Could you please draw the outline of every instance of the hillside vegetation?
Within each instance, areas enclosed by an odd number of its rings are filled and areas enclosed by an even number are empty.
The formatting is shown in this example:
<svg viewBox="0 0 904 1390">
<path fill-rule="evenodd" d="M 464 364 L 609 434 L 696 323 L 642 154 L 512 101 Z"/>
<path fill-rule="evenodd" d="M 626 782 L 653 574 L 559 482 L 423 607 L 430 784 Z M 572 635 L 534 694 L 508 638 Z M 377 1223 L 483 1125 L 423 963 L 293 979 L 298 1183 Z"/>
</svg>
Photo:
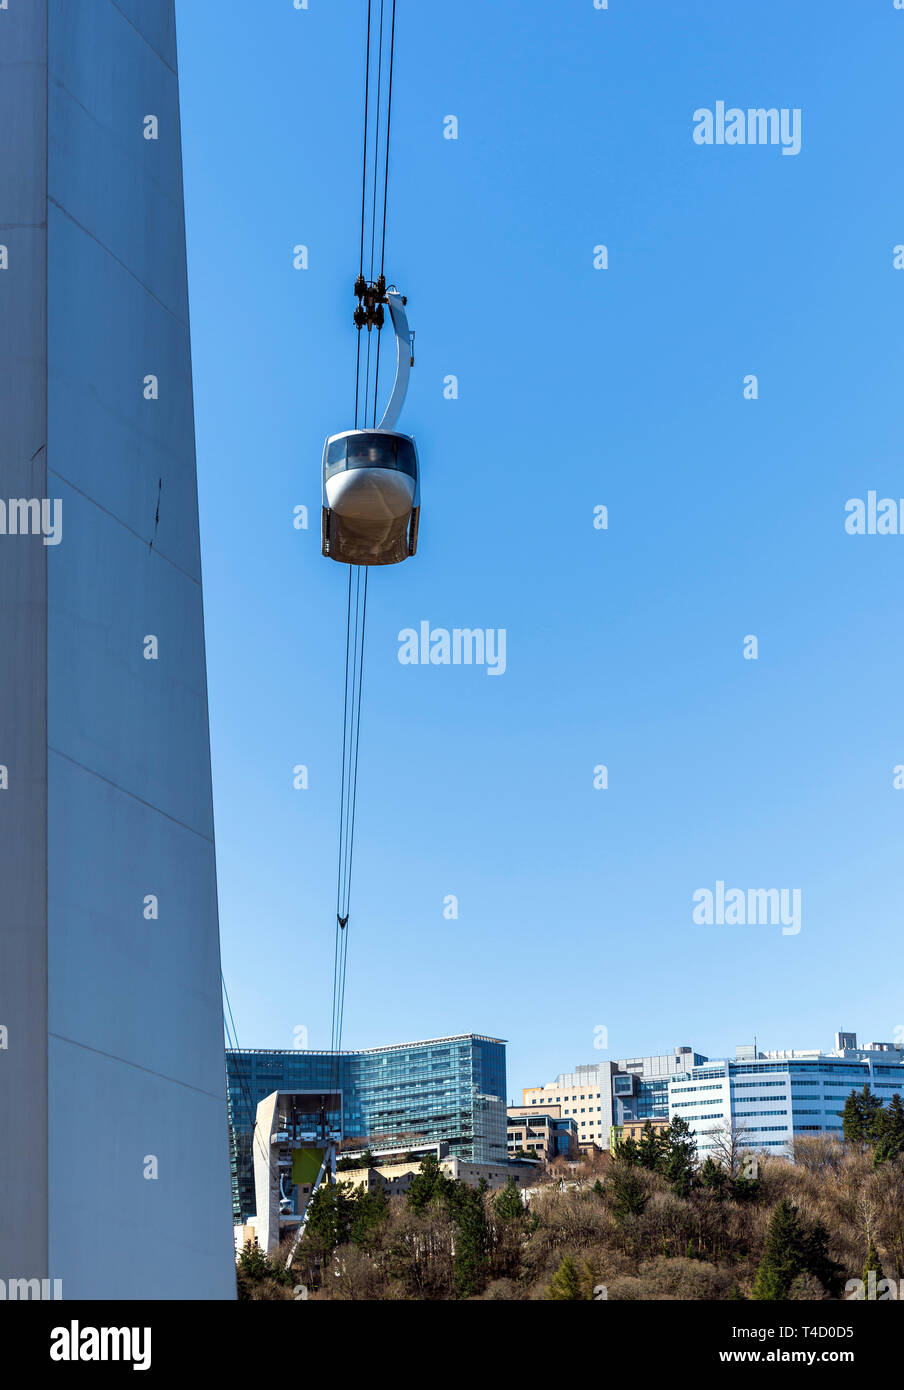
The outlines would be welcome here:
<svg viewBox="0 0 904 1390">
<path fill-rule="evenodd" d="M 495 1194 L 446 1179 L 434 1158 L 425 1159 L 407 1195 L 390 1199 L 382 1192 L 357 1192 L 345 1183 L 319 1189 L 291 1272 L 285 1269 L 285 1252 L 267 1261 L 259 1251 L 246 1251 L 239 1261 L 239 1297 L 254 1299 L 429 1300 L 469 1299 L 644 1300 L 819 1300 L 858 1297 L 857 1287 L 844 1287 L 873 1273 L 872 1288 L 887 1289 L 876 1281 L 904 1279 L 904 1110 L 898 1098 L 881 1113 L 866 1092 L 850 1097 L 844 1113 L 845 1141 L 824 1137 L 795 1140 L 794 1160 L 756 1156 L 755 1162 L 728 1135 L 720 1158 L 699 1163 L 686 1125 L 677 1120 L 666 1130 L 620 1146 L 602 1174 L 585 1169 L 541 1178 L 526 1204 L 513 1181 Z"/>
</svg>

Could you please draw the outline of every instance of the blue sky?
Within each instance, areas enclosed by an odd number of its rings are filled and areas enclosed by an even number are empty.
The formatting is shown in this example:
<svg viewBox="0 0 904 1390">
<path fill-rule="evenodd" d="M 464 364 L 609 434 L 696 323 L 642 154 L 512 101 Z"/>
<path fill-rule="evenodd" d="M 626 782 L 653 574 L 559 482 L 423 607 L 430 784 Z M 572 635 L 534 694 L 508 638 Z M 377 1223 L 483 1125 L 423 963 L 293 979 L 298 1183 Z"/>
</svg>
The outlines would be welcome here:
<svg viewBox="0 0 904 1390">
<path fill-rule="evenodd" d="M 904 799 L 891 780 L 904 755 L 901 571 L 904 536 L 847 536 L 844 503 L 851 497 L 901 496 L 902 275 L 891 262 L 904 230 L 898 127 L 903 15 L 888 0 L 665 4 L 460 0 L 453 6 L 398 0 L 386 270 L 408 295 L 418 354 L 401 426 L 417 437 L 423 474 L 420 546 L 415 560 L 371 573 L 344 1043 L 352 1048 L 474 1030 L 509 1039 L 509 1095 L 583 1062 L 690 1045 L 715 1057 L 756 1036 L 761 1047 L 828 1046 L 837 1027 L 887 1041 L 904 1021 L 899 965 Z M 325 435 L 352 426 L 365 4 L 360 0 L 177 2 L 211 729 L 224 969 L 242 1046 L 288 1047 L 302 1024 L 313 1048 L 329 1045 L 345 622 L 345 571 L 319 555 L 320 456 Z M 398 632 L 426 619 L 432 626 L 505 628 L 508 669 L 400 665 Z M 692 893 L 715 884 L 801 889 L 803 929 L 695 925 Z M 802 148 L 696 145 L 692 112 L 725 105 L 801 108 Z M 295 244 L 309 247 L 309 270 L 292 269 Z M 309 767 L 309 789 L 293 790 L 292 768 Z M 594 790 L 593 767 L 608 765 L 609 790 Z M 442 138 L 446 115 L 459 117 L 459 140 Z M 608 246 L 609 270 L 593 269 L 595 245 Z M 444 920 L 445 895 L 459 897 L 459 920 Z M 310 508 L 309 530 L 292 527 L 297 504 Z M 746 374 L 758 375 L 759 399 L 743 399 Z M 446 375 L 459 377 L 459 400 L 443 399 Z M 742 658 L 746 634 L 759 638 L 758 660 Z M 597 504 L 609 507 L 609 530 L 593 529 Z"/>
</svg>

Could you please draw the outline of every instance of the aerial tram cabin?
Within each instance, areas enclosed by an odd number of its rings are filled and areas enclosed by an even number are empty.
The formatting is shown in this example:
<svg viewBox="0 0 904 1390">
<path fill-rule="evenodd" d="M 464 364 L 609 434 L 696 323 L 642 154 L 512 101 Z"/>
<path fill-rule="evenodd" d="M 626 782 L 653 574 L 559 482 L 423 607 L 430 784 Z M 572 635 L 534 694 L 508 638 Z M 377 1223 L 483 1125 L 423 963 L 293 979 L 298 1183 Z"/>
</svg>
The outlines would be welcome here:
<svg viewBox="0 0 904 1390">
<path fill-rule="evenodd" d="M 325 443 L 323 458 L 322 514 L 322 547 L 323 555 L 340 563 L 368 566 L 396 564 L 416 553 L 420 503 L 418 456 L 414 439 L 394 429 L 406 395 L 411 363 L 411 342 L 403 296 L 392 288 L 385 293 L 396 337 L 397 358 L 395 383 L 380 425 L 372 429 L 353 429 L 330 436 Z"/>
</svg>

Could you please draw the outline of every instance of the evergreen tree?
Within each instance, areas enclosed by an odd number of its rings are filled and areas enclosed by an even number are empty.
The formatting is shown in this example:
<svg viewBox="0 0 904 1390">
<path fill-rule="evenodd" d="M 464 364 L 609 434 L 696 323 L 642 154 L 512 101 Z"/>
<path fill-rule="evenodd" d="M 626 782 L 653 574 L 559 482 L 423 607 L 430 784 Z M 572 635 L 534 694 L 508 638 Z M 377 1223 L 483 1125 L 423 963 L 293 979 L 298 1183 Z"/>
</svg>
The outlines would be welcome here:
<svg viewBox="0 0 904 1390">
<path fill-rule="evenodd" d="M 805 1235 L 796 1208 L 787 1198 L 783 1198 L 773 1211 L 768 1230 L 763 1255 L 757 1273 L 751 1296 L 753 1300 L 785 1300 L 796 1276 L 804 1270 L 805 1248 Z"/>
<path fill-rule="evenodd" d="M 873 1124 L 874 1146 L 873 1160 L 875 1165 L 897 1158 L 904 1150 L 904 1104 L 900 1095 L 895 1092 L 889 1105 L 877 1113 Z"/>
<path fill-rule="evenodd" d="M 732 1198 L 739 1202 L 756 1200 L 760 1190 L 758 1178 L 747 1178 L 740 1174 L 730 1180 L 730 1190 Z"/>
<path fill-rule="evenodd" d="M 689 1123 L 681 1117 L 675 1117 L 663 1132 L 661 1138 L 661 1155 L 660 1170 L 669 1181 L 673 1192 L 678 1196 L 687 1197 L 690 1193 L 694 1184 L 696 1173 L 696 1144 Z"/>
<path fill-rule="evenodd" d="M 652 1123 L 648 1120 L 643 1127 L 641 1138 L 637 1145 L 637 1161 L 640 1166 L 650 1171 L 655 1171 L 660 1167 L 661 1153 L 661 1148 L 659 1136 L 653 1129 Z"/>
<path fill-rule="evenodd" d="M 238 1260 L 238 1270 L 252 1282 L 257 1282 L 268 1276 L 270 1269 L 270 1262 L 261 1247 L 253 1241 L 246 1242 Z"/>
<path fill-rule="evenodd" d="M 524 1216 L 525 1207 L 522 1201 L 519 1188 L 514 1177 L 510 1177 L 503 1188 L 496 1195 L 493 1200 L 493 1205 L 497 1216 L 504 1221 L 518 1220 Z"/>
<path fill-rule="evenodd" d="M 829 1254 L 829 1233 L 822 1224 L 818 1223 L 805 1233 L 803 1271 L 816 1277 L 831 1294 L 837 1296 L 840 1290 L 840 1277 L 842 1273 L 842 1267 L 832 1260 Z"/>
<path fill-rule="evenodd" d="M 389 1215 L 389 1198 L 381 1183 L 376 1188 L 370 1191 L 363 1187 L 358 1189 L 354 1200 L 349 1227 L 349 1240 L 360 1247 L 368 1245 L 376 1231 Z"/>
<path fill-rule="evenodd" d="M 869 1145 L 873 1144 L 877 1136 L 877 1124 L 881 1124 L 879 1117 L 882 1110 L 882 1100 L 871 1091 L 869 1085 L 865 1084 L 861 1092 L 852 1091 L 846 1100 L 842 1114 L 844 1140 L 850 1144 Z"/>
<path fill-rule="evenodd" d="M 580 1301 L 584 1299 L 580 1275 L 574 1259 L 567 1254 L 560 1263 L 552 1279 L 545 1296 L 548 1300 L 559 1301 Z"/>
<path fill-rule="evenodd" d="M 347 1241 L 354 1212 L 355 1198 L 353 1191 L 348 1183 L 333 1183 L 323 1182 L 309 1201 L 309 1212 L 305 1233 L 319 1241 L 324 1251 L 329 1254 L 339 1245 Z"/>
<path fill-rule="evenodd" d="M 485 1283 L 489 1260 L 489 1234 L 484 1209 L 483 1194 L 479 1188 L 475 1189 L 459 1182 L 454 1202 L 456 1227 L 455 1248 L 453 1267 L 456 1292 L 459 1298 L 466 1298 L 481 1291 Z"/>
<path fill-rule="evenodd" d="M 712 1192 L 721 1200 L 725 1196 L 729 1181 L 728 1175 L 723 1167 L 711 1156 L 707 1156 L 700 1171 L 700 1177 L 703 1187 Z"/>
<path fill-rule="evenodd" d="M 631 1137 L 618 1143 L 612 1152 L 612 1158 L 627 1166 L 638 1166 L 638 1143 Z"/>
<path fill-rule="evenodd" d="M 870 1238 L 862 1276 L 864 1284 L 869 1288 L 868 1276 L 873 1270 L 876 1283 L 885 1278 L 885 1276 L 879 1255 L 872 1238 Z"/>
<path fill-rule="evenodd" d="M 643 1181 L 636 1166 L 624 1166 L 613 1163 L 607 1185 L 611 1195 L 613 1216 L 618 1224 L 623 1224 L 631 1215 L 640 1215 L 645 1210 L 648 1200 Z"/>
<path fill-rule="evenodd" d="M 792 1285 L 799 1275 L 811 1275 L 831 1292 L 838 1291 L 840 1268 L 830 1257 L 828 1251 L 828 1232 L 819 1223 L 808 1229 L 800 1218 L 797 1207 L 784 1197 L 773 1211 L 768 1230 L 763 1254 L 751 1296 L 755 1300 L 787 1300 Z"/>
<path fill-rule="evenodd" d="M 281 1261 L 269 1258 L 256 1243 L 248 1241 L 244 1246 L 237 1263 L 237 1292 L 239 1300 L 247 1300 L 251 1298 L 251 1292 L 256 1286 L 271 1281 L 279 1285 L 291 1285 L 294 1277 Z"/>
<path fill-rule="evenodd" d="M 448 1198 L 453 1185 L 443 1172 L 436 1155 L 428 1154 L 422 1160 L 418 1173 L 412 1181 L 407 1194 L 407 1204 L 414 1210 L 419 1213 L 424 1211 L 435 1200 Z"/>
</svg>

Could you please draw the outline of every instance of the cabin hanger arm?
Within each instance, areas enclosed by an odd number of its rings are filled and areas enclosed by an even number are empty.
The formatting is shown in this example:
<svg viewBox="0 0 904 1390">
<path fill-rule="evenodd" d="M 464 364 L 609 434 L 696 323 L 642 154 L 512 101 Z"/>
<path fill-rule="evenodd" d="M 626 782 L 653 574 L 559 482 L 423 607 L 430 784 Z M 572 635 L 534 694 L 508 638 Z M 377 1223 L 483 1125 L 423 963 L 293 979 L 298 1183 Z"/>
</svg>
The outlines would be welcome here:
<svg viewBox="0 0 904 1390">
<path fill-rule="evenodd" d="M 397 356 L 395 382 L 385 411 L 377 429 L 394 431 L 407 394 L 412 357 L 411 348 L 411 337 L 405 307 L 405 299 L 398 290 L 391 288 L 385 293 L 396 337 Z"/>
</svg>

